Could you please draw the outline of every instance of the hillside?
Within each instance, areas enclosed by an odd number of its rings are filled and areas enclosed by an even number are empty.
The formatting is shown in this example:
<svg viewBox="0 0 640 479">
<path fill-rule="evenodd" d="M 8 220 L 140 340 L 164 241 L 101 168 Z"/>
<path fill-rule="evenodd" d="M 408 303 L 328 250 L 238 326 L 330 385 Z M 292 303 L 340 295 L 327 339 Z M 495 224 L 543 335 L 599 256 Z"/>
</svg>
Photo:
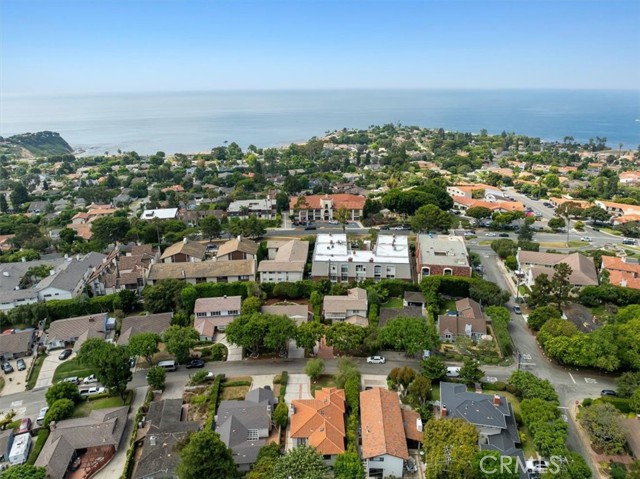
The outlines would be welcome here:
<svg viewBox="0 0 640 479">
<path fill-rule="evenodd" d="M 74 152 L 73 148 L 61 137 L 59 133 L 48 131 L 33 133 L 27 133 L 16 135 L 6 138 L 0 138 L 0 152 L 17 154 L 19 156 L 24 156 L 23 149 L 35 156 L 41 156 L 60 155 Z"/>
</svg>

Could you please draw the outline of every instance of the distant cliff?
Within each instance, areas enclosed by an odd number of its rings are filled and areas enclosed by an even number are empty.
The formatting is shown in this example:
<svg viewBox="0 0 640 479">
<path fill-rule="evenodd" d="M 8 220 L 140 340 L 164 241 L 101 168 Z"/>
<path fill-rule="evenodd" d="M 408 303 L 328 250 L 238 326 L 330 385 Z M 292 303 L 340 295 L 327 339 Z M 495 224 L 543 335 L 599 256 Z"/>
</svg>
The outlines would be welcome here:
<svg viewBox="0 0 640 479">
<path fill-rule="evenodd" d="M 46 156 L 66 154 L 73 152 L 73 148 L 61 137 L 59 133 L 48 131 L 33 133 L 27 133 L 16 135 L 6 138 L 0 137 L 0 153 L 10 153 L 18 155 L 19 157 L 26 156 Z M 25 150 L 30 153 L 25 155 Z"/>
</svg>

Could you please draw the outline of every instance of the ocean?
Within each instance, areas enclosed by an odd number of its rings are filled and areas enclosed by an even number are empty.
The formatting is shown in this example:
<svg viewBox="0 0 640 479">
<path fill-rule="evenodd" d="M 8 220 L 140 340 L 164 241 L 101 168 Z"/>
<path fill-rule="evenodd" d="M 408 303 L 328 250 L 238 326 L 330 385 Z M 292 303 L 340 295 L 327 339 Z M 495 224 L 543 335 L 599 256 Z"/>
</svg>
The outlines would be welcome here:
<svg viewBox="0 0 640 479">
<path fill-rule="evenodd" d="M 167 154 L 205 152 L 226 142 L 235 142 L 244 148 L 251 144 L 261 147 L 279 146 L 302 141 L 341 128 L 359 128 L 390 123 L 477 133 L 483 128 L 493 135 L 505 131 L 539 137 L 545 140 L 561 140 L 570 135 L 577 141 L 586 142 L 589 138 L 606 137 L 610 147 L 618 149 L 620 142 L 627 148 L 636 148 L 640 143 L 640 91 L 542 90 L 397 90 L 301 91 L 258 91 L 137 93 L 43 96 L 0 94 L 0 136 L 47 130 L 59 132 L 76 150 L 89 154 L 134 150 L 143 155 L 163 151 Z"/>
</svg>

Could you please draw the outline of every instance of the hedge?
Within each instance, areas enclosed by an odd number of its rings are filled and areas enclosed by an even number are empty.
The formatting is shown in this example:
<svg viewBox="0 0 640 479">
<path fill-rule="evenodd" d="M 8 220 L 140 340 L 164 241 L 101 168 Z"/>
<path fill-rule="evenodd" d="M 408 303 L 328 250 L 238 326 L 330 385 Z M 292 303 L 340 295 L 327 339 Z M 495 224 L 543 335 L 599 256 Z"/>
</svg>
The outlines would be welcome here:
<svg viewBox="0 0 640 479">
<path fill-rule="evenodd" d="M 209 395 L 209 399 L 208 416 L 206 424 L 206 428 L 213 429 L 213 423 L 217 409 L 220 395 L 221 385 L 222 381 L 226 378 L 224 374 L 220 374 L 215 377 L 214 382 Z"/>
<path fill-rule="evenodd" d="M 283 371 L 280 376 L 279 385 L 280 383 L 279 400 L 281 402 L 283 402 L 285 397 L 287 384 L 288 382 L 288 373 L 287 371 Z"/>
<path fill-rule="evenodd" d="M 371 304 L 369 308 L 368 317 L 369 326 L 372 327 L 377 327 L 379 324 L 379 306 L 376 304 Z"/>
<path fill-rule="evenodd" d="M 618 306 L 627 306 L 633 304 L 640 304 L 640 290 L 610 285 L 601 285 L 599 286 L 586 286 L 578 293 L 578 302 L 583 305 L 589 307 L 594 307 L 605 304 L 614 304 Z"/>
<path fill-rule="evenodd" d="M 242 296 L 243 301 L 248 295 L 248 286 L 247 282 L 236 282 L 234 283 L 200 283 L 192 285 L 196 290 L 198 294 L 198 298 L 221 297 L 226 296 Z"/>
<path fill-rule="evenodd" d="M 138 426 L 149 407 L 150 403 L 154 396 L 153 390 L 149 387 L 145 396 L 145 400 L 143 404 L 136 413 L 129 441 L 129 446 L 127 450 L 126 460 L 124 470 L 121 479 L 130 479 L 133 471 L 134 464 L 133 458 L 135 454 L 135 441 L 137 436 Z"/>
<path fill-rule="evenodd" d="M 508 330 L 508 326 L 510 319 L 510 313 L 505 307 L 492 306 L 486 309 L 487 314 L 491 319 L 491 323 L 494 334 L 503 356 L 505 357 L 510 356 L 513 352 L 513 348 L 511 338 Z"/>
<path fill-rule="evenodd" d="M 316 282 L 308 280 L 301 280 L 303 281 L 291 282 L 284 282 L 275 284 L 275 285 L 267 283 L 261 285 L 262 291 L 266 293 L 268 298 L 293 299 L 309 298 L 314 290 L 324 294 L 326 285 L 322 282 Z"/>
<path fill-rule="evenodd" d="M 35 444 L 30 453 L 27 460 L 27 464 L 32 465 L 35 463 L 48 437 L 50 433 L 49 428 L 43 428 L 38 432 L 37 437 Z"/>
<path fill-rule="evenodd" d="M 623 414 L 628 414 L 632 412 L 630 404 L 630 398 L 623 398 L 617 397 L 603 396 L 592 401 L 592 404 L 605 403 L 610 403 Z"/>
</svg>

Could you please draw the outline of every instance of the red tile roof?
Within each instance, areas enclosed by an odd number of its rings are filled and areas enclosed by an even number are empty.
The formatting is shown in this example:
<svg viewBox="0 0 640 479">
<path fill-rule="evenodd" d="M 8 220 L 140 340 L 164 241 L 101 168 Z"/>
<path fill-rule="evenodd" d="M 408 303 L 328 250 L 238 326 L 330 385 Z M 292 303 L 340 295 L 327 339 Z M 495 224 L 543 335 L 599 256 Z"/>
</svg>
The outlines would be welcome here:
<svg viewBox="0 0 640 479">
<path fill-rule="evenodd" d="M 290 198 L 290 209 L 298 208 L 299 209 L 321 209 L 321 199 L 330 199 L 332 202 L 332 209 L 336 210 L 343 207 L 349 210 L 363 210 L 366 198 L 362 196 L 349 194 L 333 194 L 331 195 L 315 195 L 305 196 L 306 205 L 297 205 L 298 197 L 294 196 Z"/>
<path fill-rule="evenodd" d="M 336 455 L 345 452 L 345 426 L 344 422 L 345 406 L 345 390 L 332 387 L 316 391 L 315 399 L 301 400 L 294 400 L 292 404 L 296 411 L 291 417 L 290 434 L 291 438 L 307 438 L 308 445 L 315 447 L 318 452 L 323 455 Z"/>
<path fill-rule="evenodd" d="M 399 400 L 397 393 L 380 388 L 374 388 L 360 392 L 361 427 L 362 431 L 362 458 L 367 459 L 387 454 L 399 458 L 408 459 L 409 457 Z"/>
</svg>

